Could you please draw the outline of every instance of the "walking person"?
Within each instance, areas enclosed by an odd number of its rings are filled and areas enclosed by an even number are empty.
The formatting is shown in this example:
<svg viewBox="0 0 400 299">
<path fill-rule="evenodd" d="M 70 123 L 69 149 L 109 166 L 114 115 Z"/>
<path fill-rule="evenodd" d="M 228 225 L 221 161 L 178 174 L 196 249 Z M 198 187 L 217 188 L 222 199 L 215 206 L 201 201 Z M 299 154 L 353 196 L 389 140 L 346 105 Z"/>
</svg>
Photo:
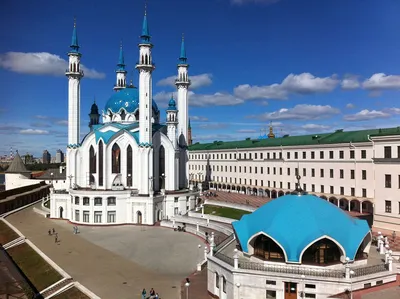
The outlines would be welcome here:
<svg viewBox="0 0 400 299">
<path fill-rule="evenodd" d="M 58 234 L 56 232 L 55 237 L 55 243 L 58 243 Z"/>
<path fill-rule="evenodd" d="M 142 294 L 142 299 L 146 299 L 146 290 L 144 289 L 143 288 L 142 292 L 141 296 Z"/>
<path fill-rule="evenodd" d="M 52 233 L 55 234 L 55 230 L 56 229 L 52 228 Z"/>
<path fill-rule="evenodd" d="M 48 235 L 51 236 L 52 234 L 50 228 L 48 231 Z"/>
</svg>

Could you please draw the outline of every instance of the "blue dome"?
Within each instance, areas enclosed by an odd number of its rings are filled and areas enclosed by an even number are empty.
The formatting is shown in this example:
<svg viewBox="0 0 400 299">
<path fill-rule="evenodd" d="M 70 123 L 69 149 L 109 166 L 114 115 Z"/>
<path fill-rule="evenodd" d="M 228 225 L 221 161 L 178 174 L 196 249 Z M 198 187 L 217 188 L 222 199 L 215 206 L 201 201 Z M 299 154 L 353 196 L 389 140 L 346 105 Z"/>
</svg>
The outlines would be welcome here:
<svg viewBox="0 0 400 299">
<path fill-rule="evenodd" d="M 168 110 L 177 110 L 176 105 L 176 100 L 175 102 L 174 98 L 171 98 L 168 105 Z"/>
<path fill-rule="evenodd" d="M 129 113 L 133 112 L 139 108 L 139 93 L 137 87 L 127 87 L 118 92 L 113 94 L 107 102 L 105 106 L 105 113 L 110 109 L 113 113 L 117 113 L 123 108 Z M 152 100 L 152 107 L 154 112 L 158 113 L 159 111 L 156 101 Z"/>
<path fill-rule="evenodd" d="M 300 262 L 300 256 L 304 249 L 321 238 L 325 236 L 337 242 L 343 248 L 345 255 L 354 261 L 358 249 L 365 237 L 370 231 L 367 221 L 351 217 L 350 215 L 331 203 L 314 195 L 286 195 L 273 200 L 265 204 L 251 214 L 243 216 L 240 221 L 236 221 L 232 223 L 234 229 L 243 251 L 248 253 L 248 242 L 255 236 L 262 232 L 282 246 L 287 258 L 287 262 Z"/>
</svg>

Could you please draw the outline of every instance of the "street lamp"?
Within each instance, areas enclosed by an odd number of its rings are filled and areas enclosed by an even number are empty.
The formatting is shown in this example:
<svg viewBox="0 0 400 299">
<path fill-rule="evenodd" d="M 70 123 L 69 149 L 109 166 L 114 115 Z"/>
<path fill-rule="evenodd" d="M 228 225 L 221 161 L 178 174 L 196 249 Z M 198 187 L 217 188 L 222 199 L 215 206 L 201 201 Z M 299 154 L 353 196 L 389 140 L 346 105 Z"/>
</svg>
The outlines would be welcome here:
<svg viewBox="0 0 400 299">
<path fill-rule="evenodd" d="M 128 179 L 127 186 L 130 187 L 132 186 L 131 178 L 131 174 L 129 172 L 128 177 Z"/>
<path fill-rule="evenodd" d="M 189 278 L 186 278 L 186 284 L 185 282 L 186 292 L 186 299 L 189 299 L 189 290 L 190 282 Z"/>
<path fill-rule="evenodd" d="M 202 246 L 200 243 L 198 246 L 198 249 L 197 260 L 199 264 L 201 263 L 200 259 L 200 255 Z"/>
<path fill-rule="evenodd" d="M 53 188 L 53 178 L 54 174 L 52 171 L 50 175 L 51 175 L 51 184 Z"/>
<path fill-rule="evenodd" d="M 353 299 L 353 295 L 352 284 L 352 276 L 356 273 L 352 270 L 349 272 L 350 276 L 350 299 Z"/>
<path fill-rule="evenodd" d="M 236 287 L 238 288 L 238 297 L 236 298 L 240 299 L 240 288 L 241 284 L 240 283 L 236 283 Z"/>
<path fill-rule="evenodd" d="M 305 296 L 305 275 L 301 275 L 302 285 L 302 292 L 301 297 L 304 298 Z"/>
</svg>

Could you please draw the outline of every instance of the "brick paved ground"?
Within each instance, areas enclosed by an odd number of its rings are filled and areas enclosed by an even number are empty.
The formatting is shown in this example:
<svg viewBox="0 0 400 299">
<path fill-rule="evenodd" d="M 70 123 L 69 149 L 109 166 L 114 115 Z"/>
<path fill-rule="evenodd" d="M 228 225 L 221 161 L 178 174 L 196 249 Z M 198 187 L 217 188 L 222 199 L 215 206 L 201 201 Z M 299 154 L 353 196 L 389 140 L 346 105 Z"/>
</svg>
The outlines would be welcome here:
<svg viewBox="0 0 400 299">
<path fill-rule="evenodd" d="M 393 231 L 377 228 L 372 228 L 372 232 L 375 237 L 377 237 L 379 232 L 383 233 L 381 234 L 388 237 L 389 245 L 391 250 L 396 251 L 400 251 L 400 232 L 398 231 L 396 231 L 396 236 L 397 237 L 393 238 Z"/>
</svg>

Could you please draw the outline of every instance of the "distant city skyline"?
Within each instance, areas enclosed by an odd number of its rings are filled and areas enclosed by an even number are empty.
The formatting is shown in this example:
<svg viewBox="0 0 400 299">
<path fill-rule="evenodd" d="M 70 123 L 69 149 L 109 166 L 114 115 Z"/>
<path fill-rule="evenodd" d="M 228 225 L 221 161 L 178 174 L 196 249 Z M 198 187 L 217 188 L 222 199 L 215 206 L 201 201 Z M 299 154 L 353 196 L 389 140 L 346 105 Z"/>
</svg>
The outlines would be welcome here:
<svg viewBox="0 0 400 299">
<path fill-rule="evenodd" d="M 179 0 L 169 1 L 153 0 L 148 3 L 147 14 L 154 47 L 154 59 L 157 67 L 154 73 L 154 99 L 162 110 L 160 118 L 165 119 L 165 107 L 174 90 L 173 83 L 182 32 L 184 33 L 192 83 L 189 100 L 193 142 L 257 138 L 272 120 L 276 136 L 288 134 L 292 135 L 331 131 L 338 129 L 352 130 L 381 127 L 393 127 L 400 123 L 400 107 L 397 102 L 400 86 L 400 34 L 400 1 L 348 0 L 329 1 L 309 0 L 300 1 L 226 0 L 191 1 Z M 0 34 L 1 40 L 8 41 L 0 44 L 0 91 L 4 100 L 0 105 L 1 156 L 9 154 L 10 147 L 40 157 L 45 147 L 54 155 L 57 149 L 65 150 L 67 143 L 67 79 L 64 74 L 75 15 L 85 72 L 81 87 L 82 101 L 81 109 L 82 139 L 88 131 L 89 111 L 94 98 L 102 111 L 108 98 L 112 95 L 120 41 L 123 43 L 129 79 L 136 85 L 138 76 L 134 68 L 138 55 L 138 46 L 145 1 L 96 2 L 92 0 L 83 2 L 73 1 L 66 6 L 50 0 L 6 2 L 0 14 L 0 23 L 4 29 Z"/>
</svg>

